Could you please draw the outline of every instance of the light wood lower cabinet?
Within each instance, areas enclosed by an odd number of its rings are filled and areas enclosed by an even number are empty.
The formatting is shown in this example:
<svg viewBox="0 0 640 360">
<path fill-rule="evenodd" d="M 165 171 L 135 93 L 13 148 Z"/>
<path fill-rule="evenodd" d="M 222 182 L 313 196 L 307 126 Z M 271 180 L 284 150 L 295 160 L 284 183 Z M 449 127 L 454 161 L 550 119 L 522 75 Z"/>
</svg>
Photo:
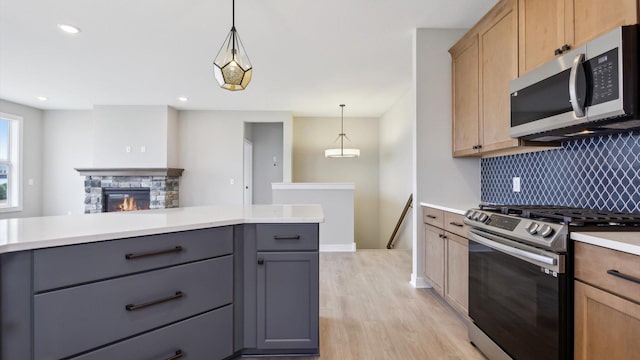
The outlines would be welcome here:
<svg viewBox="0 0 640 360">
<path fill-rule="evenodd" d="M 467 227 L 463 222 L 464 216 L 431 208 L 423 207 L 424 214 L 437 214 L 438 219 L 444 218 L 444 222 L 440 221 L 440 228 L 425 222 L 429 219 L 425 217 L 424 232 L 424 241 L 425 277 L 434 290 L 459 312 L 466 316 L 468 312 L 468 240 L 466 239 Z"/>
<path fill-rule="evenodd" d="M 640 358 L 640 256 L 579 242 L 575 242 L 575 277 L 574 288 L 575 292 L 574 357 L 581 360 L 591 359 L 622 360 Z"/>
<path fill-rule="evenodd" d="M 468 314 L 468 239 L 447 232 L 446 237 L 446 257 L 447 261 L 445 289 L 445 297 L 447 301 L 459 311 L 464 314 Z"/>
<path fill-rule="evenodd" d="M 436 292 L 442 296 L 444 296 L 445 272 L 445 246 L 444 231 L 429 225 L 424 225 L 425 251 L 425 276 Z"/>
<path fill-rule="evenodd" d="M 640 305 L 576 280 L 575 283 L 575 359 L 596 359 L 619 360 L 638 359 L 640 355 Z"/>
</svg>

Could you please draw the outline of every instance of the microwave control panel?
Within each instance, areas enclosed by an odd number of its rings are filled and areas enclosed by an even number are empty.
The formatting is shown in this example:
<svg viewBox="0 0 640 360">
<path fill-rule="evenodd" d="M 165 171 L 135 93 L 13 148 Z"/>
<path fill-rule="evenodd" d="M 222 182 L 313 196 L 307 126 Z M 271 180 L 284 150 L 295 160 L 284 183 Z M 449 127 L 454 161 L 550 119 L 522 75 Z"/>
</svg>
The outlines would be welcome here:
<svg viewBox="0 0 640 360">
<path fill-rule="evenodd" d="M 618 47 L 605 53 L 588 60 L 587 73 L 591 74 L 592 89 L 590 105 L 594 105 L 618 99 L 619 95 L 619 77 L 618 54 Z"/>
</svg>

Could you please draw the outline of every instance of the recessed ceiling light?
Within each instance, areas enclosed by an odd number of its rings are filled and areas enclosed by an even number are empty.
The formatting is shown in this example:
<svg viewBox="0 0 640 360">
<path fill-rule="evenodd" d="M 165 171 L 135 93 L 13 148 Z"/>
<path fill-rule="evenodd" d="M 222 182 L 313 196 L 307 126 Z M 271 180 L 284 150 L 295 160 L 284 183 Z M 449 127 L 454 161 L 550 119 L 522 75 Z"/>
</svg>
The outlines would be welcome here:
<svg viewBox="0 0 640 360">
<path fill-rule="evenodd" d="M 66 24 L 58 24 L 57 26 L 63 31 L 70 34 L 76 34 L 80 32 L 80 29 L 74 26 Z"/>
<path fill-rule="evenodd" d="M 182 102 L 187 102 L 188 100 L 188 98 L 186 97 L 178 97 L 178 100 Z"/>
<path fill-rule="evenodd" d="M 48 98 L 44 96 L 37 96 L 36 99 L 40 101 L 44 101 L 43 102 L 48 100 Z"/>
</svg>

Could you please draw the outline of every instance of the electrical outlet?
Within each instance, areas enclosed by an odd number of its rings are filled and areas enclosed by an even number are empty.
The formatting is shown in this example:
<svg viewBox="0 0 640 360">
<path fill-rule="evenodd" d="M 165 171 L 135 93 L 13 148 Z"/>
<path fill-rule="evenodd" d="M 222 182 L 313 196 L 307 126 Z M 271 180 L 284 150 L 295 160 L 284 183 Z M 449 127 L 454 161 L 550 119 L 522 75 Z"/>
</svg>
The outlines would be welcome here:
<svg viewBox="0 0 640 360">
<path fill-rule="evenodd" d="M 127 145 L 125 149 L 125 150 L 127 153 L 131 153 L 131 146 Z"/>
<path fill-rule="evenodd" d="M 235 183 L 235 179 L 231 178 L 233 179 L 230 179 L 230 185 L 234 185 Z"/>
<path fill-rule="evenodd" d="M 521 178 L 519 177 L 513 177 L 513 192 L 520 192 L 521 190 Z"/>
</svg>

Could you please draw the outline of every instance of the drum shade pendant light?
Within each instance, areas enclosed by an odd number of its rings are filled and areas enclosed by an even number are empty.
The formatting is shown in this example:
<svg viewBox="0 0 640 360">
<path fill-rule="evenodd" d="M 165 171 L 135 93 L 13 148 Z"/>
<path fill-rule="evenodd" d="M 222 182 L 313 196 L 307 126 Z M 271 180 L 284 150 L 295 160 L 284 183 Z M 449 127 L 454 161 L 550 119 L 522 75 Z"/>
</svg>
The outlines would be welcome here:
<svg viewBox="0 0 640 360">
<path fill-rule="evenodd" d="M 340 148 L 331 148 L 325 150 L 325 157 L 330 158 L 354 158 L 360 156 L 360 149 L 354 148 L 345 148 L 344 140 L 350 141 L 344 131 L 344 110 L 345 104 L 340 104 L 341 110 L 341 131 L 338 136 L 338 138 L 333 142 L 336 143 L 339 141 Z"/>
<path fill-rule="evenodd" d="M 252 74 L 252 66 L 235 27 L 235 0 L 232 0 L 232 27 L 216 57 L 214 61 L 214 74 L 216 79 L 222 88 L 232 91 L 244 90 L 251 80 Z"/>
</svg>

